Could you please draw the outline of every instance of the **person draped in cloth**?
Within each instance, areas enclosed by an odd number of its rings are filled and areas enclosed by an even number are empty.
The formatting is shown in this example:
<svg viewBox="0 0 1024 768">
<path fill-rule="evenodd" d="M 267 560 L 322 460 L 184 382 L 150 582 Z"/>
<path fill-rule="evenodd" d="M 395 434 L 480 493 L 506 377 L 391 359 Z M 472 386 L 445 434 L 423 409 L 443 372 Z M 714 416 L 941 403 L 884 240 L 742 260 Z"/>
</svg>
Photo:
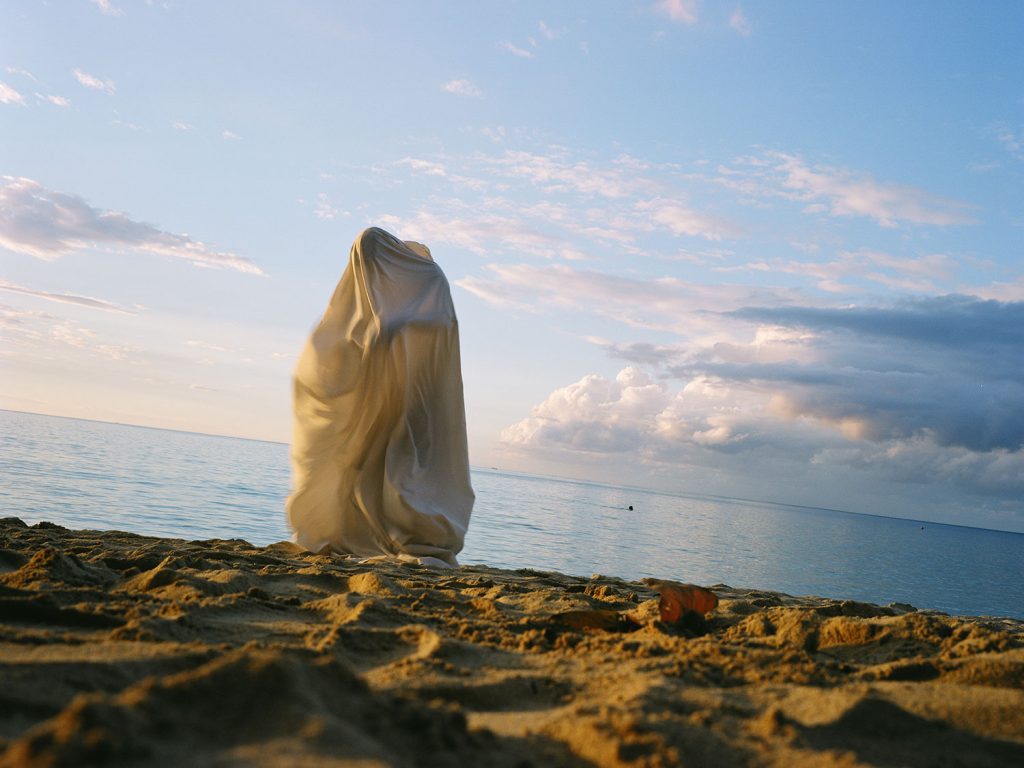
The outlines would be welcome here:
<svg viewBox="0 0 1024 768">
<path fill-rule="evenodd" d="M 287 502 L 287 517 L 297 543 L 312 551 L 328 550 L 364 558 L 383 556 L 433 565 L 457 566 L 475 497 L 470 482 L 458 326 L 448 282 L 425 245 L 400 240 L 380 228 L 368 228 L 352 244 L 348 264 L 324 314 L 304 346 L 294 374 L 294 428 L 291 449 L 293 488 Z"/>
</svg>

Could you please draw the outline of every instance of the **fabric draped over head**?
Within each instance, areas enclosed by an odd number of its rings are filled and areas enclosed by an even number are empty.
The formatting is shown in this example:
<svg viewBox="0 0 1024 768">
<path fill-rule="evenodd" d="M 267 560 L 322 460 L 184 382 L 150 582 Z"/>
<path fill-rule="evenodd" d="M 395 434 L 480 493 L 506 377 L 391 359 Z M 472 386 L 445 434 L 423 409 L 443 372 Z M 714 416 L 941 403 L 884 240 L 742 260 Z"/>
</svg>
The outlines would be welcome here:
<svg viewBox="0 0 1024 768">
<path fill-rule="evenodd" d="M 363 230 L 351 248 L 349 262 L 323 316 L 304 346 L 294 376 L 293 489 L 287 503 L 288 520 L 300 545 L 316 552 L 328 547 L 335 552 L 363 557 L 388 556 L 431 564 L 457 565 L 455 555 L 461 550 L 474 501 L 469 472 L 458 325 L 447 280 L 423 244 L 401 241 L 379 228 Z"/>
</svg>

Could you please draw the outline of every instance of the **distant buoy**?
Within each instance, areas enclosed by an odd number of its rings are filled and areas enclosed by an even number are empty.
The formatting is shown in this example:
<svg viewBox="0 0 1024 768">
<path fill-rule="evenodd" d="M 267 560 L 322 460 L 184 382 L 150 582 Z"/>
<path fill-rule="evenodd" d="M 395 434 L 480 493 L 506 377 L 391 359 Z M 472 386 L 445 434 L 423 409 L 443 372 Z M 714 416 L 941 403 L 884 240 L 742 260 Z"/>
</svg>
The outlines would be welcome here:
<svg viewBox="0 0 1024 768">
<path fill-rule="evenodd" d="M 629 505 L 628 509 L 629 511 L 633 511 L 633 509 L 634 509 L 632 505 Z"/>
</svg>

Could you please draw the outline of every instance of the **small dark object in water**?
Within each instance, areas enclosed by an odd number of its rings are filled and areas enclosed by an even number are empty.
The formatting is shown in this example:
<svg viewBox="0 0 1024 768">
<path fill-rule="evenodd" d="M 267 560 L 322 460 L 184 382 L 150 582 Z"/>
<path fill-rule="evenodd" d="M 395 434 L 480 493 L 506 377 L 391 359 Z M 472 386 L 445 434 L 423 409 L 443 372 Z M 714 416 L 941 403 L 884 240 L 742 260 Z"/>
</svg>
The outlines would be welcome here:
<svg viewBox="0 0 1024 768">
<path fill-rule="evenodd" d="M 631 505 L 629 505 L 628 508 L 629 511 L 633 511 L 634 509 L 635 508 Z"/>
</svg>

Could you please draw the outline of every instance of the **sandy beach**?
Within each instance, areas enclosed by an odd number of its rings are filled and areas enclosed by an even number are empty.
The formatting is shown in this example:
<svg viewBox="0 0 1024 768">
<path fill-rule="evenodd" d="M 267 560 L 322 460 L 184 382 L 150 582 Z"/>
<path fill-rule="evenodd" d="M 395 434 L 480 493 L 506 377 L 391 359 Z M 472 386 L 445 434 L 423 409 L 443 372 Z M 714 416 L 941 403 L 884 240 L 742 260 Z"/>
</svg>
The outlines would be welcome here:
<svg viewBox="0 0 1024 768">
<path fill-rule="evenodd" d="M 160 765 L 531 766 L 1024 766 L 1024 622 L 994 618 L 959 618 L 912 609 L 710 585 L 721 601 L 703 625 L 673 626 L 659 621 L 658 597 L 648 585 L 596 574 L 589 579 L 536 571 L 507 571 L 478 566 L 445 571 L 390 563 L 362 564 L 303 551 L 288 542 L 259 548 L 240 540 L 183 541 L 112 532 L 76 531 L 9 518 L 0 522 L 0 766 Z M 574 626 L 560 613 L 614 610 L 629 618 L 606 629 Z M 663 578 L 687 581 L 685 563 Z"/>
</svg>

